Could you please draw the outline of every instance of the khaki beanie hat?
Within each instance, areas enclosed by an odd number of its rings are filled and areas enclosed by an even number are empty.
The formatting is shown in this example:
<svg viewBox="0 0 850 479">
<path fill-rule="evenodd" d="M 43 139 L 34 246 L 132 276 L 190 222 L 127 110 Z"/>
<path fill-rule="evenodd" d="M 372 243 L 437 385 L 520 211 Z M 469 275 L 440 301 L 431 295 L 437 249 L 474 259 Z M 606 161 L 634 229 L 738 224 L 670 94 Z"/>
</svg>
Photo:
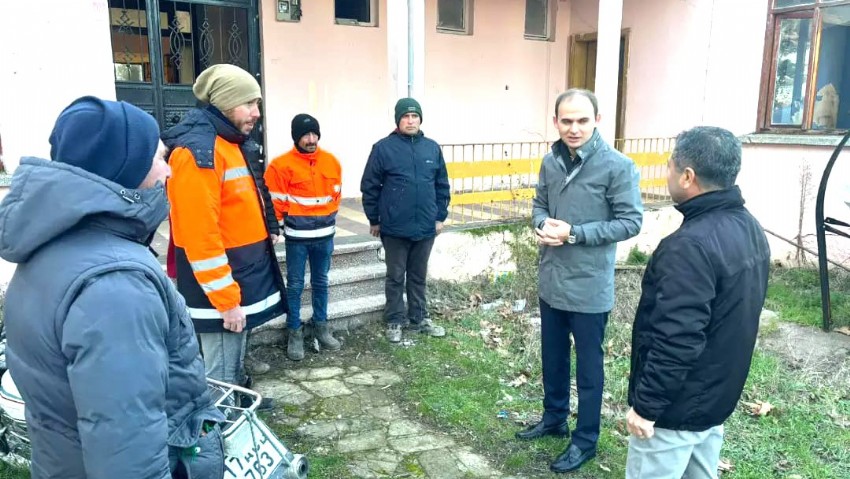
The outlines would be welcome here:
<svg viewBox="0 0 850 479">
<path fill-rule="evenodd" d="M 255 78 L 248 72 L 237 66 L 229 64 L 216 64 L 203 71 L 196 81 L 193 87 L 194 94 L 198 100 L 211 104 L 223 112 L 261 97 L 261 89 Z"/>
</svg>

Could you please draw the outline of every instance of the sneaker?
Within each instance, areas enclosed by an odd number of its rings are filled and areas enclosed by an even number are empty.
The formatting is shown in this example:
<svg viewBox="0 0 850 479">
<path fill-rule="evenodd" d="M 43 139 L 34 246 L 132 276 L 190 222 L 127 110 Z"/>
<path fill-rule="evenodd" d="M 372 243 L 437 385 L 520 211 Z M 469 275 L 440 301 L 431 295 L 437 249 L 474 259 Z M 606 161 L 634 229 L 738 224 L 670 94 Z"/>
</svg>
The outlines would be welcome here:
<svg viewBox="0 0 850 479">
<path fill-rule="evenodd" d="M 412 323 L 410 327 L 410 331 L 418 332 L 423 334 L 427 334 L 433 337 L 443 337 L 446 333 L 443 327 L 434 325 L 430 319 L 424 319 L 418 323 Z"/>
<path fill-rule="evenodd" d="M 386 331 L 387 339 L 390 343 L 397 343 L 401 341 L 402 337 L 402 326 L 399 324 L 389 324 Z"/>
</svg>

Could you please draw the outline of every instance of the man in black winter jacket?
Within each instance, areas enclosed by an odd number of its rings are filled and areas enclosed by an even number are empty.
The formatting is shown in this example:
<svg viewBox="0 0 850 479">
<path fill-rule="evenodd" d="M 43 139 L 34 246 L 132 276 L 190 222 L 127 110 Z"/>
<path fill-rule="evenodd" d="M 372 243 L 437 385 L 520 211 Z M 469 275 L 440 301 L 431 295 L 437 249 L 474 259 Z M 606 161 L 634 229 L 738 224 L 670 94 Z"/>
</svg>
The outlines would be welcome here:
<svg viewBox="0 0 850 479">
<path fill-rule="evenodd" d="M 445 162 L 439 144 L 423 135 L 421 130 L 422 112 L 420 104 L 414 98 L 401 98 L 395 106 L 396 129 L 385 138 L 374 144 L 361 180 L 362 203 L 373 236 L 380 237 L 384 247 L 387 272 L 385 288 L 386 304 L 384 315 L 388 325 L 386 338 L 394 344 L 402 340 L 402 326 L 409 320 L 410 330 L 437 337 L 446 335 L 444 329 L 433 324 L 428 317 L 425 293 L 427 266 L 435 236 L 439 234 L 447 217 L 450 198 L 450 189 Z M 407 317 L 405 318 L 403 294 L 407 290 Z"/>
<path fill-rule="evenodd" d="M 745 207 L 739 188 L 734 185 L 741 163 L 741 144 L 728 130 L 712 127 L 697 127 L 680 134 L 668 167 L 668 188 L 677 208 L 685 218 L 678 230 L 660 242 L 644 274 L 641 298 L 634 323 L 627 421 L 630 436 L 626 478 L 716 478 L 725 421 L 735 409 L 748 374 L 757 334 L 760 314 L 766 294 L 770 251 L 761 226 Z"/>
</svg>

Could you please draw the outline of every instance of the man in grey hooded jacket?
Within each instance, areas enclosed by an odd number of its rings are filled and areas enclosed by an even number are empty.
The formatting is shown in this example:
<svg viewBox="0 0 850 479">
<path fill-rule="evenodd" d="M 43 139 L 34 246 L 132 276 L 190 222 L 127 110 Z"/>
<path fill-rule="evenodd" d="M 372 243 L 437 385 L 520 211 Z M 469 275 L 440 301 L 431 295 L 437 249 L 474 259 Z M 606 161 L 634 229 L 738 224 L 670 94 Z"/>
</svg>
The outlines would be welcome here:
<svg viewBox="0 0 850 479">
<path fill-rule="evenodd" d="M 560 473 L 574 471 L 595 455 L 600 429 L 600 417 L 604 379 L 602 346 L 607 319 L 614 302 L 614 267 L 616 243 L 637 235 L 641 229 L 643 211 L 639 188 L 639 174 L 633 162 L 607 144 L 601 137 L 595 126 L 600 120 L 595 94 L 586 90 L 570 89 L 556 99 L 554 123 L 560 138 L 543 160 L 533 205 L 533 222 L 540 247 L 539 286 L 544 397 L 544 413 L 541 422 L 515 434 L 519 439 L 530 440 L 549 435 L 564 437 L 571 435 L 566 422 L 569 416 L 571 333 L 574 339 L 577 359 L 578 418 L 570 443 L 565 450 L 550 466 L 551 471 Z"/>
<path fill-rule="evenodd" d="M 18 265 L 6 294 L 7 364 L 26 404 L 26 419 L 32 446 L 31 469 L 33 479 L 165 479 L 169 478 L 218 479 L 223 477 L 223 450 L 219 424 L 224 420 L 207 391 L 203 362 L 185 303 L 148 249 L 149 240 L 169 212 L 163 182 L 170 174 L 156 121 L 144 111 L 126 103 L 83 97 L 74 102 L 59 115 L 50 138 L 52 161 L 25 157 L 15 172 L 10 192 L 0 205 L 0 256 Z"/>
</svg>

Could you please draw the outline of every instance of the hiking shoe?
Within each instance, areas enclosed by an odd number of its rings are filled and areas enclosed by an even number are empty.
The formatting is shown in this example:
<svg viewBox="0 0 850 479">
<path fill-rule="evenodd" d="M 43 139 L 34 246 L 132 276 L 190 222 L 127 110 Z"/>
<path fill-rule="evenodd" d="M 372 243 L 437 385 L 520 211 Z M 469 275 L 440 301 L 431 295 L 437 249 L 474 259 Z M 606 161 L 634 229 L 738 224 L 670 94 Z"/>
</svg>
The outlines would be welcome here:
<svg viewBox="0 0 850 479">
<path fill-rule="evenodd" d="M 433 337 L 443 337 L 446 333 L 443 327 L 434 325 L 430 319 L 424 319 L 418 323 L 411 323 L 410 328 L 411 331 L 418 332 L 423 334 L 427 334 Z"/>
<path fill-rule="evenodd" d="M 397 343 L 401 341 L 402 337 L 402 326 L 399 324 L 389 324 L 386 332 L 387 340 L 391 343 Z"/>
</svg>

